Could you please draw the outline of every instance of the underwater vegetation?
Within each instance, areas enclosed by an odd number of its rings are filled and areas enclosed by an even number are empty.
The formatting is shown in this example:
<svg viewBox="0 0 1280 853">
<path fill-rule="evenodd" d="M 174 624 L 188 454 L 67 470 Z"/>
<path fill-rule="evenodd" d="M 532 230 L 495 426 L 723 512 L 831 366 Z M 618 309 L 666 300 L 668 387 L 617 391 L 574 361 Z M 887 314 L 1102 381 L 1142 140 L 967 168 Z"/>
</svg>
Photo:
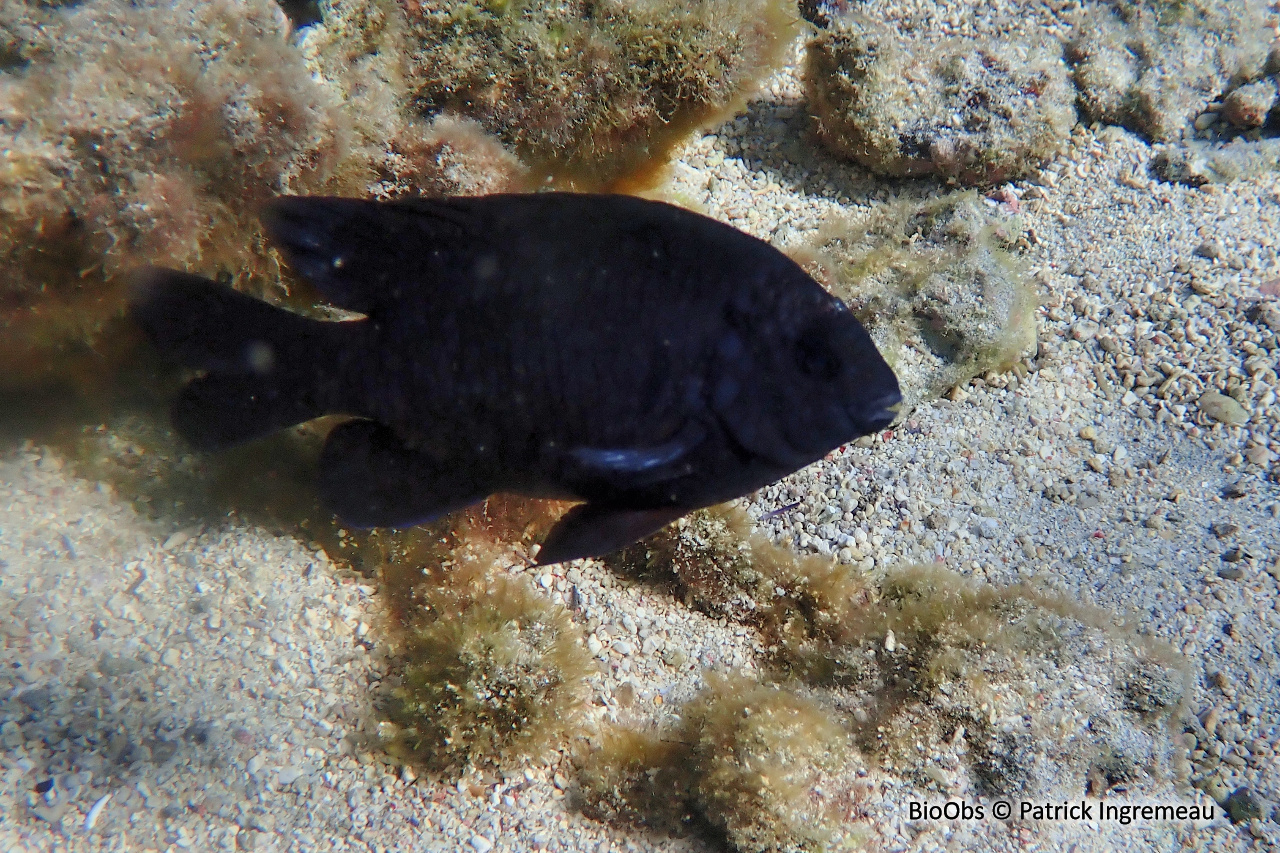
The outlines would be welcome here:
<svg viewBox="0 0 1280 853">
<path fill-rule="evenodd" d="M 770 764 L 803 756 L 810 768 L 860 767 L 870 786 L 881 772 L 951 795 L 1100 796 L 1118 784 L 1131 790 L 1173 778 L 1186 784 L 1190 769 L 1177 724 L 1187 689 L 1187 666 L 1172 650 L 1114 622 L 1113 617 L 1025 583 L 1002 589 L 934 565 L 907 565 L 870 573 L 816 557 L 803 558 L 772 545 L 757 534 L 725 535 L 750 524 L 741 511 L 723 507 L 700 512 L 626 552 L 650 578 L 669 573 L 701 609 L 759 629 L 774 685 L 713 680 L 705 693 L 677 712 L 682 724 L 665 730 L 611 730 L 583 765 L 580 781 L 582 808 L 591 816 L 674 831 L 696 827 L 698 819 L 725 829 L 737 850 L 823 850 L 833 804 L 842 808 L 841 832 L 856 832 L 858 793 L 808 777 L 800 783 Z M 710 577 L 726 580 L 731 592 L 709 597 L 699 584 Z M 679 808 L 660 794 L 675 789 L 694 792 Z M 757 772 L 762 779 L 743 797 L 740 782 Z M 771 581 L 778 584 L 777 594 L 763 604 Z M 753 722 L 759 707 L 776 714 Z M 723 774 L 715 787 L 705 781 L 712 772 Z M 713 786 L 726 794 L 703 800 Z M 807 586 L 805 596 L 785 591 Z"/>
<path fill-rule="evenodd" d="M 1035 40 L 1015 34 L 987 40 L 958 39 L 940 44 L 914 44 L 911 37 L 859 14 L 831 15 L 808 46 L 804 75 L 808 101 L 820 139 L 836 153 L 853 158 L 874 172 L 894 176 L 936 175 L 970 184 L 996 183 L 1026 175 L 1057 151 L 1076 122 L 1075 98 L 1059 43 L 1048 37 Z"/>
<path fill-rule="evenodd" d="M 1157 142 L 1177 140 L 1190 130 L 1191 121 L 1224 93 L 1262 76 L 1273 34 L 1266 24 L 1268 5 L 1260 0 L 1111 0 L 1086 6 L 1075 20 L 1075 34 L 1067 44 L 1066 54 L 1079 90 L 1081 109 L 1088 120 L 1122 125 Z"/>
<path fill-rule="evenodd" d="M 251 237 L 256 204 L 280 192 L 314 190 L 334 177 L 344 153 L 342 122 L 329 95 L 317 85 L 287 41 L 288 27 L 277 6 L 269 0 L 125 3 L 95 0 L 80 4 L 4 4 L 7 61 L 0 68 L 0 316 L 4 330 L 0 369 L 11 382 L 60 367 L 56 353 L 93 344 L 107 321 L 121 312 L 121 271 L 141 262 L 195 265 L 237 279 L 275 277 L 275 263 Z"/>
<path fill-rule="evenodd" d="M 972 785 L 979 793 L 1038 795 L 1061 789 L 1098 796 L 1117 784 L 1139 785 L 1144 779 L 1185 779 L 1190 767 L 1174 730 L 1187 688 L 1186 664 L 1171 649 L 1114 624 L 1107 614 L 1024 584 L 1001 589 L 933 565 L 895 567 L 877 581 L 875 595 L 844 634 L 831 640 L 824 656 L 841 664 L 829 674 L 854 708 L 856 742 L 884 767 L 945 789 L 955 784 Z"/>
<path fill-rule="evenodd" d="M 681 724 L 670 729 L 651 731 L 607 730 L 579 773 L 577 799 L 585 813 L 597 819 L 635 824 L 672 832 L 683 831 L 700 821 L 723 833 L 732 849 L 746 853 L 796 853 L 827 850 L 848 839 L 852 799 L 845 783 L 836 777 L 851 761 L 847 734 L 828 709 L 792 691 L 738 677 L 710 677 L 706 689 L 681 708 Z"/>
<path fill-rule="evenodd" d="M 308 35 L 308 49 L 317 68 L 336 79 L 348 78 L 347 88 L 378 105 L 375 112 L 388 117 L 401 109 L 424 116 L 451 114 L 472 119 L 514 151 L 529 168 L 536 184 L 548 179 L 565 188 L 584 190 L 651 183 L 673 148 L 694 131 L 731 115 L 777 63 L 795 31 L 795 7 L 784 0 L 699 0 L 693 3 L 659 2 L 514 0 L 510 2 L 447 1 L 333 0 L 325 5 L 322 24 Z"/>
<path fill-rule="evenodd" d="M 822 225 L 809 243 L 792 254 L 828 289 L 843 300 L 863 322 L 899 378 L 907 408 L 989 371 L 1004 371 L 1035 347 L 1037 297 L 1032 279 L 1019 257 L 1018 244 L 1023 231 L 1019 218 L 988 206 L 976 192 L 966 191 L 924 200 L 901 199 L 860 218 L 838 214 Z"/>
<path fill-rule="evenodd" d="M 575 626 L 568 611 L 537 592 L 529 579 L 493 570 L 493 556 L 461 552 L 423 574 L 402 611 L 403 618 L 390 633 L 392 659 L 388 684 L 380 697 L 380 712 L 391 725 L 383 727 L 384 748 L 394 757 L 440 771 L 457 771 L 494 764 L 507 766 L 560 744 L 583 723 L 586 677 L 596 671 L 580 628 Z"/>
<path fill-rule="evenodd" d="M 999 588 L 934 565 L 905 565 L 871 573 L 818 556 L 801 557 L 749 531 L 750 522 L 739 509 L 720 507 L 700 512 L 622 554 L 633 561 L 616 566 L 673 578 L 695 607 L 759 629 L 775 678 L 782 684 L 800 682 L 834 708 L 867 765 L 907 776 L 945 791 L 971 786 L 980 793 L 1042 794 L 1052 790 L 1103 791 L 1116 784 L 1139 784 L 1143 779 L 1187 777 L 1186 758 L 1172 731 L 1186 692 L 1186 664 L 1170 649 L 1114 623 L 1111 616 L 1028 584 Z M 618 740 L 620 757 L 637 741 Z M 634 775 L 634 755 L 623 762 Z M 1042 711 L 1054 707 L 1066 709 L 1055 716 Z"/>
</svg>

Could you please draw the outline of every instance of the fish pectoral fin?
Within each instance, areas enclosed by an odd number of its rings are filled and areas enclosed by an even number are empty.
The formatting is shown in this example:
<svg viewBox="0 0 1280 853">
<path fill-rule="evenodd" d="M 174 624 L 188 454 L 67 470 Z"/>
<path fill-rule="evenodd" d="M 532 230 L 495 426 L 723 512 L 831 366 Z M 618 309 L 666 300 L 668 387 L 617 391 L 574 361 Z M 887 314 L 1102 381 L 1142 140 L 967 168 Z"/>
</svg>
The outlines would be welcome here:
<svg viewBox="0 0 1280 853">
<path fill-rule="evenodd" d="M 445 465 L 410 447 L 389 427 L 369 420 L 354 420 L 336 427 L 329 435 L 320 458 L 319 490 L 323 503 L 345 523 L 357 528 L 408 527 L 428 522 L 482 500 L 492 492 L 487 483 L 476 482 L 468 465 Z"/>
<path fill-rule="evenodd" d="M 579 447 L 568 450 L 567 455 L 581 474 L 615 480 L 621 477 L 634 487 L 641 483 L 655 483 L 688 473 L 684 460 L 690 451 L 705 439 L 708 431 L 700 424 L 691 420 L 670 440 L 656 446 L 632 448 L 611 448 Z"/>
<path fill-rule="evenodd" d="M 576 506 L 569 510 L 552 529 L 542 544 L 536 560 L 539 565 L 548 565 L 581 558 L 604 556 L 651 535 L 688 512 L 688 507 L 667 507 L 648 509 L 630 509 L 586 503 Z"/>
</svg>

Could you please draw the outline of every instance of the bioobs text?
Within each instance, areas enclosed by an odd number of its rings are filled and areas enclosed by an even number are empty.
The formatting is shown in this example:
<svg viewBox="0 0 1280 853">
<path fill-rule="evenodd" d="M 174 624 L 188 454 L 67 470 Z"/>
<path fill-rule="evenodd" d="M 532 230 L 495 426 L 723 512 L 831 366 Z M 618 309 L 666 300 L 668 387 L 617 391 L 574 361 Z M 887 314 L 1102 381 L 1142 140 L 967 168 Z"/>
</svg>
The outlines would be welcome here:
<svg viewBox="0 0 1280 853">
<path fill-rule="evenodd" d="M 984 806 L 980 804 L 971 804 L 961 801 L 950 801 L 940 804 L 913 801 L 908 804 L 908 820 L 983 820 L 986 816 Z"/>
</svg>

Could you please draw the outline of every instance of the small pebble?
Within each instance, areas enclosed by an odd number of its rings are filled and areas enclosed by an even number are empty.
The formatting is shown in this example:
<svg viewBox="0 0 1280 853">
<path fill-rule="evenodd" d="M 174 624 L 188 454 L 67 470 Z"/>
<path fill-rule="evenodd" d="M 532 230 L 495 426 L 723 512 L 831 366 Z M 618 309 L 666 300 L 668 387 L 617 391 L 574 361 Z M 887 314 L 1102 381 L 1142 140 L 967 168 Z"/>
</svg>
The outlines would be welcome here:
<svg viewBox="0 0 1280 853">
<path fill-rule="evenodd" d="M 1262 818 L 1262 807 L 1256 796 L 1247 787 L 1241 787 L 1230 793 L 1222 804 L 1233 823 L 1239 823 Z"/>
<path fill-rule="evenodd" d="M 1201 411 L 1212 420 L 1229 425 L 1239 425 L 1247 423 L 1249 419 L 1248 413 L 1240 403 L 1233 398 L 1216 392 L 1210 392 L 1201 396 L 1198 404 Z"/>
</svg>

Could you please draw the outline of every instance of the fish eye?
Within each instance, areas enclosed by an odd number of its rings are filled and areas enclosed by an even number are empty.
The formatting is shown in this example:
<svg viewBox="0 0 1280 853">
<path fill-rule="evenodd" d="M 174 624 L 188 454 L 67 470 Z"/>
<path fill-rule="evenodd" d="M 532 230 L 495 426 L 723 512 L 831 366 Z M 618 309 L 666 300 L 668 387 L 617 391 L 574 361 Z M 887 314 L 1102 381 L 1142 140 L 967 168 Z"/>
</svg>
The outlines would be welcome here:
<svg viewBox="0 0 1280 853">
<path fill-rule="evenodd" d="M 825 342 L 806 335 L 796 342 L 796 357 L 797 365 L 804 374 L 826 381 L 834 379 L 840 372 L 842 365 L 838 356 Z"/>
</svg>

